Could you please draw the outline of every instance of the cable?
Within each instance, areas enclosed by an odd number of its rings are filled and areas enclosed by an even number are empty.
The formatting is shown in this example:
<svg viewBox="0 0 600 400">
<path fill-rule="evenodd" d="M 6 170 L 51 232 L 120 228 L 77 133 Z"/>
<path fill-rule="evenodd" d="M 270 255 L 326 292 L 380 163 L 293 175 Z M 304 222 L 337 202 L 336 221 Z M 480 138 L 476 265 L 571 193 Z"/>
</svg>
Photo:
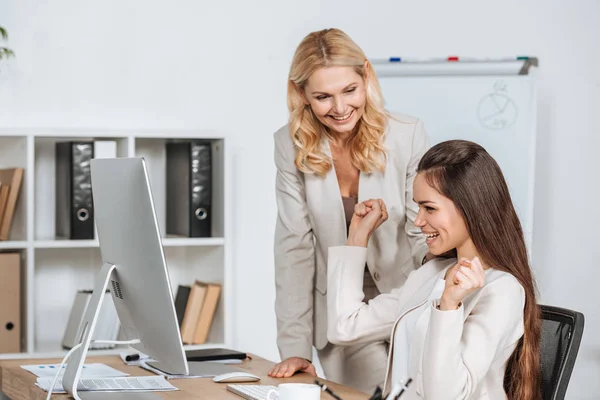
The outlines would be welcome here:
<svg viewBox="0 0 600 400">
<path fill-rule="evenodd" d="M 50 400 L 51 398 L 52 392 L 59 378 L 64 364 L 71 354 L 82 346 L 83 343 L 79 343 L 69 350 L 65 356 L 62 360 L 55 377 L 53 382 L 48 391 L 47 395 L 46 400 Z M 102 340 L 92 340 L 90 344 L 136 344 L 140 343 L 140 339 L 135 339 L 126 341 Z M 75 400 L 82 400 L 76 395 L 74 395 Z"/>
</svg>

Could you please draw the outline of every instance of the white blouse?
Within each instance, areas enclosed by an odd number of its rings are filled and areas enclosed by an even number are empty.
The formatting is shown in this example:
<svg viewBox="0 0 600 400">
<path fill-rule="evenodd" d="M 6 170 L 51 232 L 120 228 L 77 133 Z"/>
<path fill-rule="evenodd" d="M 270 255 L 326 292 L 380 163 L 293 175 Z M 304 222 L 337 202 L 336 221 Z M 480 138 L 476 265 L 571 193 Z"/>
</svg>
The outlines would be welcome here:
<svg viewBox="0 0 600 400">
<path fill-rule="evenodd" d="M 443 275 L 437 281 L 427 301 L 422 305 L 406 314 L 398 323 L 395 334 L 394 340 L 393 361 L 391 381 L 392 386 L 401 381 L 406 382 L 408 378 L 416 379 L 409 375 L 410 349 L 416 325 L 422 314 L 424 318 L 429 318 L 429 314 L 431 313 L 432 301 L 441 298 L 445 285 L 445 281 Z"/>
</svg>

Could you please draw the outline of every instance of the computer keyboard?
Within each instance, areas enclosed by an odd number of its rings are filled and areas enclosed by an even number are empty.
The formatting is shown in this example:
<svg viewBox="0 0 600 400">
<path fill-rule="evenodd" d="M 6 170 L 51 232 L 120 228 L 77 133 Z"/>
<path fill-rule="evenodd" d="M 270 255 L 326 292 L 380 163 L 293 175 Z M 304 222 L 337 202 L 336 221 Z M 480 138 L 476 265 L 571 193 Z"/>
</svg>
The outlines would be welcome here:
<svg viewBox="0 0 600 400">
<path fill-rule="evenodd" d="M 245 399 L 250 400 L 267 400 L 267 395 L 269 391 L 277 388 L 276 386 L 266 385 L 247 384 L 243 385 L 233 384 L 228 384 L 226 387 L 227 391 L 229 391 Z"/>
</svg>

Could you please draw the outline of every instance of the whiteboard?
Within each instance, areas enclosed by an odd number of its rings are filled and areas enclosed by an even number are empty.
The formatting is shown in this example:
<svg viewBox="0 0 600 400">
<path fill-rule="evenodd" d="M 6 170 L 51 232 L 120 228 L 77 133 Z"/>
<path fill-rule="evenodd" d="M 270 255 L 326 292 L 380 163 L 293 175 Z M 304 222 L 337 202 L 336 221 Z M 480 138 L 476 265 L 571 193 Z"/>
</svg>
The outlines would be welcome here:
<svg viewBox="0 0 600 400">
<path fill-rule="evenodd" d="M 395 73 L 389 65 L 373 63 L 375 71 L 378 75 L 387 111 L 411 115 L 422 120 L 431 145 L 450 139 L 466 139 L 480 144 L 495 158 L 502 170 L 509 187 L 512 200 L 523 227 L 526 243 L 530 249 L 533 224 L 534 178 L 536 130 L 535 66 L 525 72 L 489 75 L 466 72 L 458 64 L 453 66 L 455 73 L 445 75 L 427 72 L 420 76 L 414 72 L 418 67 L 413 64 L 406 66 L 394 66 Z M 473 62 L 464 67 L 474 69 Z M 404 73 L 403 67 L 411 70 L 408 74 Z M 427 64 L 428 70 L 432 68 L 432 64 Z"/>
</svg>

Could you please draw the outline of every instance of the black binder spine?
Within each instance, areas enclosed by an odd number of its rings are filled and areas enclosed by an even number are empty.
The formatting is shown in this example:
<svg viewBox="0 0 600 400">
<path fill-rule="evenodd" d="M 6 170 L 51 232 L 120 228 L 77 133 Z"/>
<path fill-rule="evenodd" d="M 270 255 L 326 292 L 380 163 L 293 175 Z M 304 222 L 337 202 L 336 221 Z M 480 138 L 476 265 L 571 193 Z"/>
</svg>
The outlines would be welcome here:
<svg viewBox="0 0 600 400">
<path fill-rule="evenodd" d="M 211 237 L 212 207 L 212 174 L 211 143 L 199 141 L 166 143 L 166 149 L 167 225 L 166 233 L 190 237 Z"/>
<path fill-rule="evenodd" d="M 93 142 L 57 142 L 56 147 L 56 236 L 76 240 L 94 239 L 94 218 L 90 168 L 90 162 L 94 155 L 94 149 Z"/>
<path fill-rule="evenodd" d="M 191 166 L 192 170 L 191 177 L 191 208 L 190 229 L 191 237 L 211 237 L 212 203 L 212 181 L 211 177 L 212 173 L 211 162 L 211 147 L 210 143 L 191 143 Z"/>
</svg>

